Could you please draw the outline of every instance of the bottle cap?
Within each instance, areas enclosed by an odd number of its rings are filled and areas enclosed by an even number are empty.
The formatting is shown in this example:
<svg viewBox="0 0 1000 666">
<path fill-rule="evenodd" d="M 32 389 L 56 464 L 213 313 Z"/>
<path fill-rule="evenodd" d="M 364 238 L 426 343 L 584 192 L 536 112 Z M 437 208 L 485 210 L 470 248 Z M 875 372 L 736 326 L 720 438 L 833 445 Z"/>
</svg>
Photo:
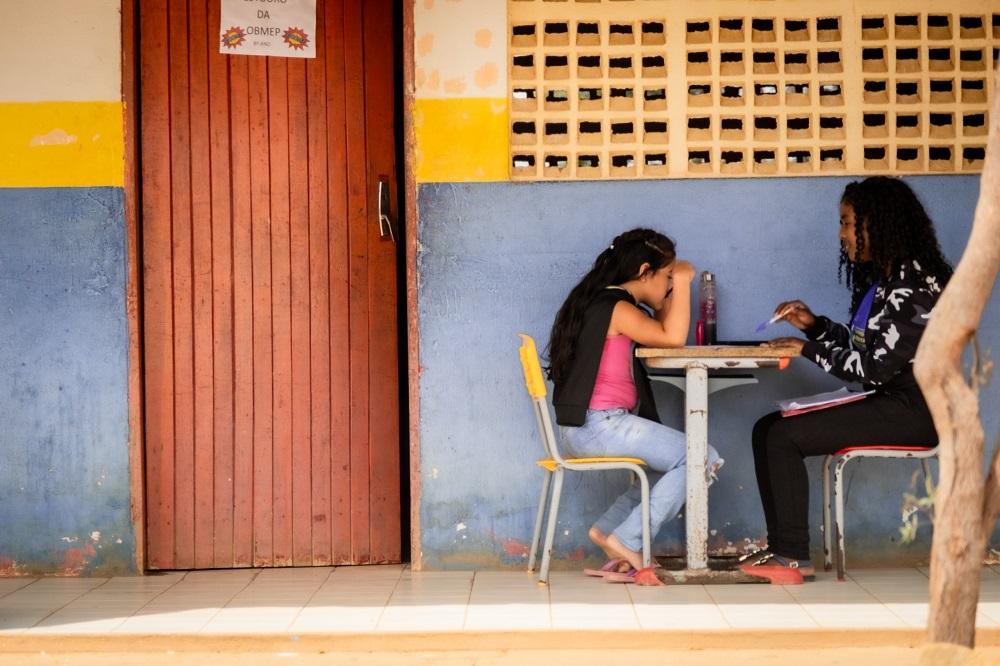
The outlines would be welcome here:
<svg viewBox="0 0 1000 666">
<path fill-rule="evenodd" d="M 701 278 L 706 281 L 713 281 L 714 279 L 714 274 L 708 271 L 703 271 L 701 275 Z"/>
</svg>

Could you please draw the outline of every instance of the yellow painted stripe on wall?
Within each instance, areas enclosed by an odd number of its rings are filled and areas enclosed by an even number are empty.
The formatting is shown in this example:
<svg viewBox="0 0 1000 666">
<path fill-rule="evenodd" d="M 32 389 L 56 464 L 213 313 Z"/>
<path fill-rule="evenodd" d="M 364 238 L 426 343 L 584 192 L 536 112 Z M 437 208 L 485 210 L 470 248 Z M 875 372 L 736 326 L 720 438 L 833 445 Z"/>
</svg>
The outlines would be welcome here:
<svg viewBox="0 0 1000 666">
<path fill-rule="evenodd" d="M 416 178 L 418 182 L 500 181 L 509 179 L 508 160 L 508 109 L 506 100 L 502 98 L 415 99 L 414 115 Z"/>
<path fill-rule="evenodd" d="M 124 181 L 123 103 L 119 102 L 34 102 L 30 103 L 0 103 L 0 187 L 122 186 Z"/>
</svg>

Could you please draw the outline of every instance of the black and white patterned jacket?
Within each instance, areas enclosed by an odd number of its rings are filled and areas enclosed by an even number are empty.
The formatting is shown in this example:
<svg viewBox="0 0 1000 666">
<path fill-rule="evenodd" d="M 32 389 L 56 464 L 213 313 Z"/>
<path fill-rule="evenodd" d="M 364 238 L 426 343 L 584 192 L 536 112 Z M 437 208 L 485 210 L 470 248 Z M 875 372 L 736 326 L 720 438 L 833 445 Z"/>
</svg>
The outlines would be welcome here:
<svg viewBox="0 0 1000 666">
<path fill-rule="evenodd" d="M 912 371 L 912 365 L 919 341 L 929 320 L 931 312 L 942 290 L 942 286 L 935 277 L 924 272 L 916 260 L 902 265 L 894 278 L 876 289 L 865 333 L 865 347 L 861 348 L 853 342 L 849 326 L 818 315 L 815 325 L 805 332 L 808 338 L 800 354 L 814 362 L 827 372 L 845 381 L 863 383 L 866 387 L 885 391 L 906 390 L 917 386 Z"/>
</svg>

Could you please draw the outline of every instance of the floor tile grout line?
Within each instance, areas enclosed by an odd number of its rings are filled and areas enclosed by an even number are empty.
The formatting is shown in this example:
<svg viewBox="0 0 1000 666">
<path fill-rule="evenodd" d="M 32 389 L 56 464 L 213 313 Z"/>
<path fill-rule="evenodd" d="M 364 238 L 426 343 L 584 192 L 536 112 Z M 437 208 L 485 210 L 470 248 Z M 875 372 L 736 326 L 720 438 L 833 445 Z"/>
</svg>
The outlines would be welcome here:
<svg viewBox="0 0 1000 666">
<path fill-rule="evenodd" d="M 475 587 L 478 570 L 474 570 L 470 581 L 468 594 L 466 598 L 462 624 L 462 631 L 467 631 L 469 612 L 473 591 Z"/>
<path fill-rule="evenodd" d="M 38 626 L 48 618 L 71 604 L 78 599 L 107 584 L 112 578 L 105 578 L 104 582 L 85 591 L 77 595 L 58 608 L 57 608 L 38 620 L 37 622 L 30 627 L 25 628 L 25 630 L 33 628 Z"/>
<path fill-rule="evenodd" d="M 126 622 L 130 619 L 137 617 L 141 611 L 150 605 L 157 599 L 176 587 L 179 584 L 187 578 L 189 571 L 185 571 L 179 578 L 150 599 L 144 604 L 132 612 L 129 617 L 124 620 L 109 633 L 113 633 L 122 628 Z"/>
<path fill-rule="evenodd" d="M 39 578 L 36 578 L 29 580 L 24 584 L 0 595 L 0 599 L 14 593 L 25 589 L 31 585 L 39 580 Z"/>
<path fill-rule="evenodd" d="M 311 601 L 313 600 L 326 583 L 333 575 L 336 570 L 336 566 L 333 566 L 327 576 L 318 584 L 309 597 L 300 607 L 298 611 L 286 627 L 286 631 L 290 631 Z"/>
<path fill-rule="evenodd" d="M 848 574 L 847 575 L 849 578 L 874 599 L 884 608 L 895 617 L 908 627 L 912 626 L 909 621 L 890 607 L 888 603 L 884 601 L 870 590 L 859 580 Z"/>
<path fill-rule="evenodd" d="M 217 608 L 215 613 L 207 620 L 193 633 L 202 634 L 204 630 L 222 611 L 237 596 L 248 588 L 257 578 L 264 569 L 256 569 L 255 572 L 248 582 L 238 591 L 232 595 L 226 603 Z"/>
<path fill-rule="evenodd" d="M 392 600 L 392 598 L 398 588 L 404 573 L 408 567 L 404 567 L 399 570 L 399 574 L 388 596 L 383 604 L 382 609 L 379 613 L 374 624 L 373 631 L 378 631 L 379 626 L 381 623 L 387 609 Z"/>
</svg>

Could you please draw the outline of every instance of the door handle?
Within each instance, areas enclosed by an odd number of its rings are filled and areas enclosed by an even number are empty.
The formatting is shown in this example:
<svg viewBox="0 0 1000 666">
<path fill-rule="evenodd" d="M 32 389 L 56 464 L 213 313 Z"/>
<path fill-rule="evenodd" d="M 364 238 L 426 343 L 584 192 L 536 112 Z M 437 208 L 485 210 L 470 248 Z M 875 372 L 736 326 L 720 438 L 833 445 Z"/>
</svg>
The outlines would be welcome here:
<svg viewBox="0 0 1000 666">
<path fill-rule="evenodd" d="M 390 199 L 390 189 L 387 179 L 383 177 L 379 179 L 378 188 L 378 220 L 380 236 L 383 239 L 388 239 L 395 242 L 393 228 L 393 224 L 390 216 L 391 212 Z"/>
</svg>

